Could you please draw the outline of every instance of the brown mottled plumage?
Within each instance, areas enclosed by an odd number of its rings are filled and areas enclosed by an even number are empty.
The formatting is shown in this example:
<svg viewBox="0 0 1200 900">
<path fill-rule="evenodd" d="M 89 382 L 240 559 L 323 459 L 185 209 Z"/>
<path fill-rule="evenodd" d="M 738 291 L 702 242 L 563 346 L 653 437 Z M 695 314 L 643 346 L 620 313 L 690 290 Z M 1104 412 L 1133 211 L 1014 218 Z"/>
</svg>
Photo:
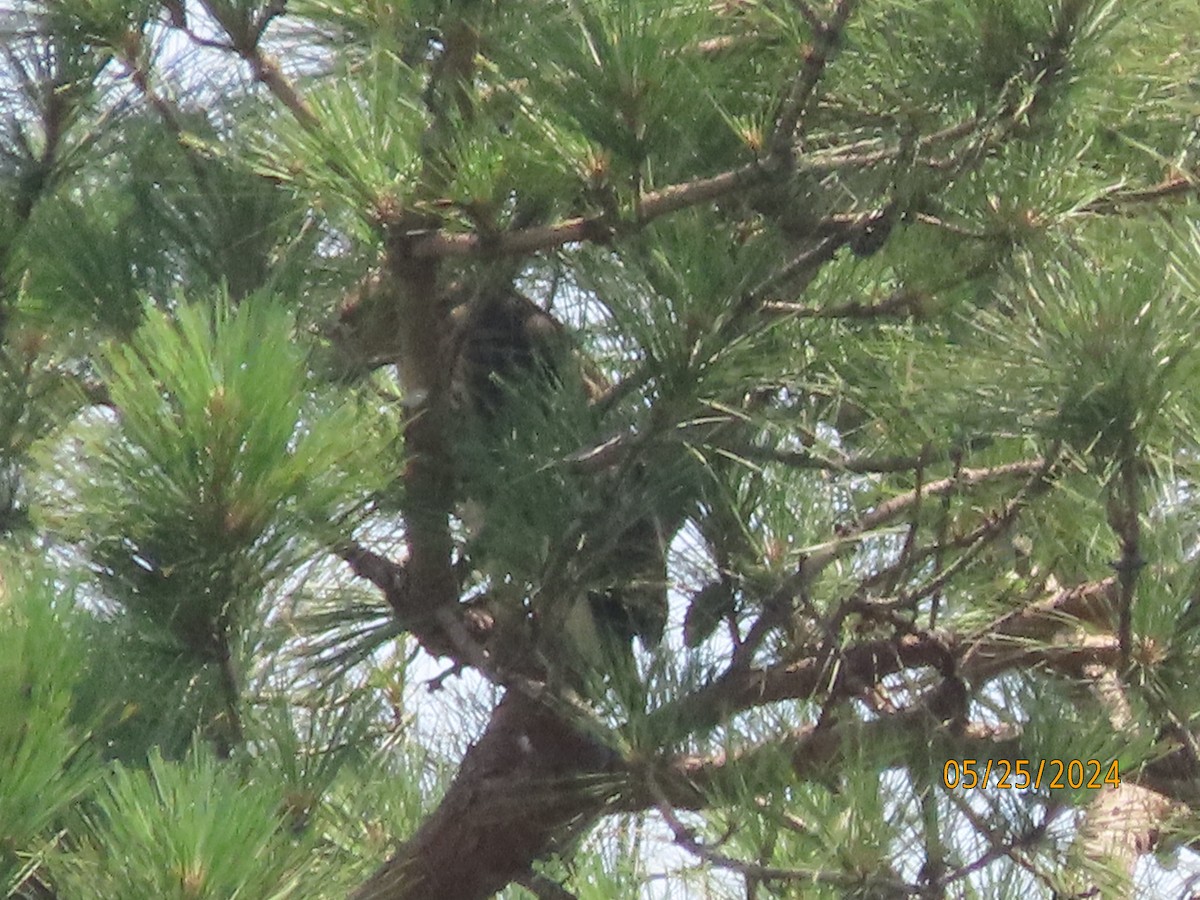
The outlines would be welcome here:
<svg viewBox="0 0 1200 900">
<path fill-rule="evenodd" d="M 451 403 L 486 425 L 501 416 L 506 398 L 532 396 L 577 384 L 591 404 L 603 394 L 607 384 L 581 355 L 563 324 L 520 293 L 510 288 L 472 297 L 453 310 L 454 332 L 444 351 L 451 368 Z M 623 642 L 636 636 L 646 645 L 655 645 L 661 640 L 667 617 L 665 542 L 655 515 L 640 515 L 619 530 L 605 556 L 611 587 L 589 591 L 586 604 L 601 630 Z M 597 492 L 617 488 L 600 473 L 593 476 Z M 628 482 L 619 490 L 630 490 Z"/>
<path fill-rule="evenodd" d="M 486 418 L 495 415 L 504 399 L 504 384 L 518 385 L 529 379 L 546 387 L 559 380 L 561 366 L 568 365 L 574 354 L 570 337 L 563 325 L 533 302 L 511 288 L 477 295 L 454 307 L 450 315 L 454 327 L 443 347 L 444 357 L 449 367 L 452 404 Z"/>
<path fill-rule="evenodd" d="M 601 397 L 607 385 L 581 354 L 564 325 L 510 285 L 469 286 L 456 283 L 437 301 L 447 305 L 449 328 L 441 342 L 441 356 L 447 372 L 445 384 L 461 441 L 500 442 L 508 426 L 505 404 L 515 398 L 549 398 L 554 390 L 578 385 L 589 404 Z M 656 515 L 639 514 L 605 541 L 596 536 L 612 586 L 590 591 L 585 604 L 606 633 L 625 642 L 635 636 L 648 646 L 661 640 L 667 612 L 664 536 Z M 352 373 L 397 363 L 403 385 L 407 381 L 397 339 L 401 303 L 388 294 L 386 283 L 377 275 L 365 279 L 343 302 L 332 337 L 342 371 Z M 473 508 L 477 534 L 483 532 L 489 500 L 495 495 L 488 481 L 504 474 L 490 471 L 481 479 L 473 472 L 459 472 L 468 508 Z M 578 477 L 596 479 L 595 490 L 634 491 L 628 473 L 619 487 L 603 472 Z M 405 401 L 415 405 L 425 398 L 409 394 Z M 637 508 L 639 497 L 626 498 L 625 505 Z M 616 507 L 601 505 L 601 512 Z"/>
</svg>

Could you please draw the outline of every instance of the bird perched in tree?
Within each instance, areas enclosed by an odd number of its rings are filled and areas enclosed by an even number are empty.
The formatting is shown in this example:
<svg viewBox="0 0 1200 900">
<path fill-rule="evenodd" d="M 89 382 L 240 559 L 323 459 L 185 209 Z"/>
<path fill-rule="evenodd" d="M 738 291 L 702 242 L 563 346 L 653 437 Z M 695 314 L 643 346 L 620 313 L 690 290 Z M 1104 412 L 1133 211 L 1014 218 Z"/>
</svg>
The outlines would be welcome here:
<svg viewBox="0 0 1200 900">
<path fill-rule="evenodd" d="M 596 440 L 600 424 L 594 404 L 606 388 L 602 377 L 582 355 L 564 324 L 510 286 L 475 291 L 453 310 L 454 333 L 446 346 L 452 404 L 459 412 L 458 466 L 466 499 L 479 510 L 475 540 L 480 552 L 506 576 L 527 572 L 535 594 L 530 604 L 538 617 L 544 651 L 566 632 L 591 663 L 600 664 L 607 644 L 627 646 L 635 636 L 649 647 L 660 642 L 667 614 L 664 536 L 652 509 L 647 511 L 640 470 L 580 473 L 568 463 L 572 453 Z"/>
<path fill-rule="evenodd" d="M 660 641 L 667 615 L 664 533 L 647 497 L 644 470 L 633 464 L 585 474 L 569 462 L 580 447 L 599 443 L 602 422 L 594 404 L 607 388 L 603 377 L 580 351 L 567 327 L 508 283 L 491 279 L 476 283 L 465 280 L 451 286 L 440 301 L 446 304 L 449 329 L 440 342 L 441 363 L 446 367 L 454 464 L 462 518 L 470 533 L 468 549 L 474 564 L 508 593 L 528 593 L 520 599 L 534 616 L 543 654 L 552 657 L 563 633 L 572 634 L 576 651 L 598 666 L 608 644 L 628 646 L 635 636 L 648 647 Z M 342 358 L 341 369 L 353 372 L 395 361 L 405 371 L 395 339 L 398 313 L 375 278 L 367 280 L 345 300 L 332 338 Z"/>
<path fill-rule="evenodd" d="M 452 332 L 444 345 L 444 359 L 451 368 L 450 382 L 453 402 L 461 409 L 488 421 L 495 420 L 514 399 L 532 398 L 562 386 L 565 379 L 574 377 L 588 402 L 596 399 L 604 387 L 585 368 L 565 327 L 555 318 L 515 289 L 502 287 L 477 291 L 455 304 L 451 311 Z"/>
</svg>

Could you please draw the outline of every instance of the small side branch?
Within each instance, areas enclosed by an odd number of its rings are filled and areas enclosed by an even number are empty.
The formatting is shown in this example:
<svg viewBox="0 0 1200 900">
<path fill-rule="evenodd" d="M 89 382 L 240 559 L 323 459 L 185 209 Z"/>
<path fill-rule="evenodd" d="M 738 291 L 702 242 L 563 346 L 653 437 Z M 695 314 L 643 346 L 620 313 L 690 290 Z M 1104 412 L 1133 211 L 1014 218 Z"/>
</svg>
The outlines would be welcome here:
<svg viewBox="0 0 1200 900">
<path fill-rule="evenodd" d="M 856 0 L 838 0 L 828 23 L 823 22 L 806 2 L 792 1 L 813 32 L 813 44 L 806 54 L 801 68 L 779 113 L 770 143 L 771 153 L 777 162 L 787 162 L 791 154 L 793 142 L 820 81 L 840 41 L 850 16 L 856 5 Z"/>
</svg>

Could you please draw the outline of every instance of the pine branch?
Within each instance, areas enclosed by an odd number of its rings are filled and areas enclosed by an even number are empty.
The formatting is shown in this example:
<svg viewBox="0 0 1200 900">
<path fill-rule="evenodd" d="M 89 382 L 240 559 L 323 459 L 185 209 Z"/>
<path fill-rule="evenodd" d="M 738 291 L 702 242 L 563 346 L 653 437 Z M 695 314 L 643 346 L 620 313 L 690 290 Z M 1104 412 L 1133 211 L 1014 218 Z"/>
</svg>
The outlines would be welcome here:
<svg viewBox="0 0 1200 900">
<path fill-rule="evenodd" d="M 1200 171 L 1193 170 L 1165 180 L 1157 185 L 1142 188 L 1114 187 L 1082 208 L 1082 212 L 1103 215 L 1131 215 L 1130 206 L 1145 204 L 1155 205 L 1168 200 L 1188 200 L 1200 195 Z"/>
<path fill-rule="evenodd" d="M 561 837 L 600 815 L 613 791 L 618 770 L 615 753 L 519 692 L 509 692 L 495 710 L 485 732 L 466 754 L 454 780 L 435 811 L 378 871 L 353 894 L 353 900 L 484 900 L 513 880 L 527 875 L 531 864 Z M 464 851 L 470 854 L 470 866 L 462 865 Z"/>
<path fill-rule="evenodd" d="M 857 4 L 856 0 L 838 0 L 828 22 L 823 22 L 803 0 L 793 0 L 792 5 L 798 8 L 813 31 L 814 44 L 806 53 L 800 71 L 794 80 L 790 93 L 783 103 L 767 145 L 775 163 L 788 167 L 795 140 L 803 125 L 803 120 L 818 85 L 842 38 L 849 19 Z"/>
<path fill-rule="evenodd" d="M 260 19 L 252 21 L 248 18 L 237 18 L 237 13 L 226 15 L 221 7 L 211 0 L 201 0 L 202 5 L 213 20 L 221 24 L 230 40 L 230 48 L 248 64 L 256 80 L 262 83 L 292 114 L 305 129 L 316 132 L 320 126 L 320 121 L 295 85 L 285 75 L 276 59 L 262 49 L 261 44 L 264 31 L 272 21 L 285 12 L 284 2 L 271 2 L 263 11 Z"/>
</svg>

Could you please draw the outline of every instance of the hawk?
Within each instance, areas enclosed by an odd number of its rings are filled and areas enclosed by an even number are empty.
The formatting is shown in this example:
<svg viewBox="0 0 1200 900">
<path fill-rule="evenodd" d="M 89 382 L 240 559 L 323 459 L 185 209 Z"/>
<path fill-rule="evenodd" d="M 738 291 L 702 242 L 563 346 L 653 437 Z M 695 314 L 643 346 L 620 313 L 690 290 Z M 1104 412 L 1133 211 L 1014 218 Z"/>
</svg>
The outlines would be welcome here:
<svg viewBox="0 0 1200 900">
<path fill-rule="evenodd" d="M 601 421 L 596 402 L 608 387 L 604 378 L 582 353 L 566 325 L 509 284 L 453 284 L 439 302 L 447 304 L 448 331 L 440 340 L 440 359 L 446 368 L 456 479 L 473 562 L 495 582 L 530 586 L 534 595 L 526 598 L 544 652 L 549 653 L 559 633 L 570 633 L 585 655 L 610 643 L 629 645 L 634 636 L 649 648 L 660 642 L 667 618 L 665 535 L 647 489 L 644 469 L 635 464 L 587 474 L 569 464 L 573 453 L 600 440 Z M 393 298 L 383 297 L 378 275 L 346 298 L 333 337 L 340 355 L 359 370 L 393 362 L 404 368 L 395 336 L 399 323 Z M 558 583 L 545 585 L 542 574 L 554 572 Z"/>
<path fill-rule="evenodd" d="M 549 599 L 560 608 L 547 612 L 536 609 L 546 629 L 567 628 L 581 644 L 626 643 L 636 636 L 646 647 L 660 642 L 667 617 L 665 540 L 659 520 L 649 508 L 644 472 L 640 468 L 584 474 L 571 467 L 568 457 L 597 439 L 600 423 L 595 404 L 608 385 L 580 351 L 567 328 L 548 312 L 511 287 L 476 292 L 451 312 L 455 330 L 446 346 L 452 405 L 461 415 L 458 451 L 468 498 L 482 506 L 481 543 L 519 558 L 530 552 L 532 567 L 548 563 L 558 572 L 570 571 L 590 588 L 564 608 L 561 596 Z M 530 534 L 542 534 L 544 547 L 504 547 L 511 535 L 524 542 Z M 574 553 L 577 559 L 548 558 L 555 553 Z"/>
</svg>

